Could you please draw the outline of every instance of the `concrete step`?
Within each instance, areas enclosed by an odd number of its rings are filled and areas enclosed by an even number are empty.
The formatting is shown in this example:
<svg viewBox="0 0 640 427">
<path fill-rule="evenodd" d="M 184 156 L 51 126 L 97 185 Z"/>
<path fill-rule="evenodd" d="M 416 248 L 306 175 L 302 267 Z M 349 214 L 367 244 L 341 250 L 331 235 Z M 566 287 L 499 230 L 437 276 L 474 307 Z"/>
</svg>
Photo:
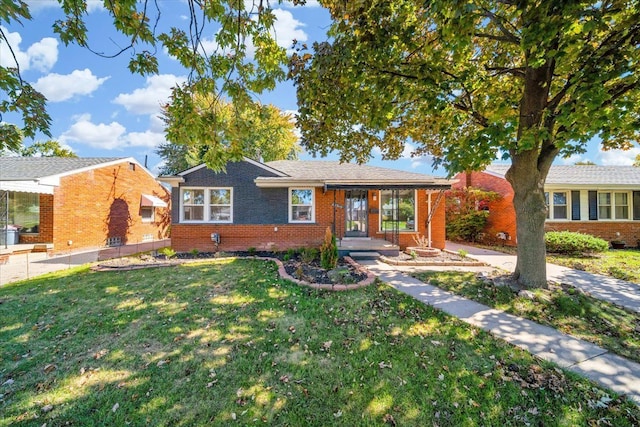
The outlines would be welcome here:
<svg viewBox="0 0 640 427">
<path fill-rule="evenodd" d="M 380 258 L 380 253 L 372 251 L 362 251 L 360 252 L 349 252 L 349 255 L 352 259 L 357 260 L 374 260 Z"/>
</svg>

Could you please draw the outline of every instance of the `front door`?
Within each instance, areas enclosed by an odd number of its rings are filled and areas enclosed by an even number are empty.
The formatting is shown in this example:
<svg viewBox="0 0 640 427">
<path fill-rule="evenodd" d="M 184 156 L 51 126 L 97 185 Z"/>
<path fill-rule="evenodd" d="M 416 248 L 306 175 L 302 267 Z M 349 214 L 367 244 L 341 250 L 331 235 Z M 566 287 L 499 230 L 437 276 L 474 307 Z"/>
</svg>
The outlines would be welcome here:
<svg viewBox="0 0 640 427">
<path fill-rule="evenodd" d="M 345 229 L 345 237 L 367 237 L 368 233 L 368 221 L 367 190 L 347 190 L 345 196 L 345 218 L 346 222 Z"/>
</svg>

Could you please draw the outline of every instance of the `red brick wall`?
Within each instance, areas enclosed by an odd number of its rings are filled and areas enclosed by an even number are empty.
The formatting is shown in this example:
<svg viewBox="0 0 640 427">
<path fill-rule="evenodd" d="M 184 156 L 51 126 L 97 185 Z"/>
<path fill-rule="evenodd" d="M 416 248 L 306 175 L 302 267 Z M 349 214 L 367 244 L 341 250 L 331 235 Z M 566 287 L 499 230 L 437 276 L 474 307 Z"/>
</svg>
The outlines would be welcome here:
<svg viewBox="0 0 640 427">
<path fill-rule="evenodd" d="M 131 170 L 129 162 L 125 161 L 117 164 L 62 177 L 52 196 L 41 196 L 41 231 L 35 243 L 54 243 L 53 253 L 63 253 L 104 247 L 108 237 L 122 237 L 122 244 L 133 244 L 142 242 L 144 234 L 151 234 L 155 240 L 166 238 L 169 224 L 169 208 L 155 208 L 155 218 L 153 222 L 143 223 L 140 214 L 140 203 L 142 194 L 154 195 L 170 203 L 169 193 L 137 163 Z"/>
<path fill-rule="evenodd" d="M 494 238 L 497 233 L 508 233 L 510 239 L 503 242 L 504 244 L 514 246 L 516 245 L 516 221 L 515 210 L 513 206 L 513 190 L 509 182 L 502 178 L 483 172 L 471 172 L 469 177 L 466 173 L 459 173 L 453 178 L 459 181 L 451 187 L 462 189 L 468 186 L 496 192 L 502 195 L 502 198 L 489 204 L 489 209 L 490 213 L 486 229 L 486 233 Z"/>
<path fill-rule="evenodd" d="M 317 247 L 321 246 L 327 226 L 333 230 L 334 214 L 334 191 L 323 193 L 322 188 L 316 188 L 316 224 L 274 224 L 270 225 L 234 224 L 172 224 L 171 243 L 174 250 L 184 252 L 196 249 L 202 252 L 216 249 L 209 236 L 213 233 L 220 233 L 221 241 L 218 249 L 222 251 L 233 251 L 254 248 L 258 250 L 285 250 L 290 248 Z M 442 200 L 432 220 L 432 239 L 434 247 L 444 248 L 445 238 L 444 223 L 445 217 L 444 200 Z M 426 191 L 418 189 L 418 233 L 427 235 L 425 223 L 428 216 Z M 370 212 L 368 230 L 370 237 L 384 238 L 384 234 L 379 232 L 379 215 Z M 344 236 L 345 221 L 344 209 L 335 209 L 336 234 L 339 238 Z M 400 233 L 400 246 L 404 247 L 414 245 L 413 238 L 416 232 Z M 379 194 L 374 191 L 368 191 L 369 208 L 378 208 Z M 344 207 L 345 192 L 338 189 L 335 193 L 335 202 Z M 375 193 L 377 201 L 372 200 Z M 436 194 L 431 199 L 435 202 Z"/>
</svg>

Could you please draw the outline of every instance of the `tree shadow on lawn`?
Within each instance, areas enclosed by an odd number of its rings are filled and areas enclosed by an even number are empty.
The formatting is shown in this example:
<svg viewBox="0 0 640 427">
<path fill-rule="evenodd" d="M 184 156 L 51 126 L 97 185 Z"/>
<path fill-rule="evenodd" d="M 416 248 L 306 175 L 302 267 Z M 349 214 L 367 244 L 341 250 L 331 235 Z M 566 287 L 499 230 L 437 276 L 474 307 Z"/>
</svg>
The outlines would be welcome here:
<svg viewBox="0 0 640 427">
<path fill-rule="evenodd" d="M 265 423 L 279 425 L 457 425 L 482 421 L 494 425 L 517 422 L 540 424 L 584 424 L 607 417 L 619 425 L 632 425 L 640 419 L 638 408 L 621 400 L 613 400 L 590 383 L 536 361 L 527 354 L 397 292 L 384 284 L 348 292 L 324 292 L 298 286 L 279 278 L 273 262 L 231 260 L 227 263 L 200 263 L 157 269 L 102 273 L 85 270 L 9 285 L 0 289 L 0 376 L 0 407 L 3 413 L 0 426 L 11 425 L 168 425 L 216 425 Z"/>
</svg>

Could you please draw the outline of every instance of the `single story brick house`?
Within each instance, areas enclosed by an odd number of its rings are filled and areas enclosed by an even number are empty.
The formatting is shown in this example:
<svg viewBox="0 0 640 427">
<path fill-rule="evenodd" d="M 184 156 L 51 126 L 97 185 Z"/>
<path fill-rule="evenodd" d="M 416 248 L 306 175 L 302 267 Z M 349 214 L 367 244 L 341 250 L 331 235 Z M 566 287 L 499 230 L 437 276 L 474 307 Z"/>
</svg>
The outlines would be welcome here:
<svg viewBox="0 0 640 427">
<path fill-rule="evenodd" d="M 172 246 L 176 251 L 246 250 L 252 248 L 259 250 L 282 250 L 305 247 L 320 247 L 327 227 L 335 234 L 341 247 L 349 241 L 379 240 L 397 248 L 413 245 L 413 237 L 418 233 L 431 239 L 432 247 L 444 248 L 445 241 L 444 218 L 444 203 L 439 203 L 443 193 L 452 186 L 449 180 L 422 174 L 371 166 L 325 161 L 276 161 L 263 163 L 245 158 L 241 161 L 229 163 L 225 172 L 216 173 L 203 164 L 173 176 L 162 176 L 157 179 L 172 186 L 172 219 L 171 234 Z M 217 236 L 219 243 L 213 241 Z"/>
<path fill-rule="evenodd" d="M 50 157 L 0 157 L 0 250 L 4 253 L 45 250 L 53 254 L 69 253 L 115 246 L 151 244 L 157 248 L 168 245 L 167 234 L 169 226 L 169 191 L 157 181 L 153 175 L 133 158 L 72 158 Z"/>
<path fill-rule="evenodd" d="M 635 246 L 640 238 L 640 168 L 629 166 L 574 165 L 570 166 L 552 165 L 545 184 L 545 192 L 548 208 L 547 220 L 545 226 L 546 231 L 572 231 L 590 234 L 610 241 L 621 240 L 626 242 L 627 246 Z M 489 204 L 490 215 L 487 228 L 488 232 L 503 238 L 505 244 L 516 245 L 516 230 L 515 211 L 513 207 L 513 190 L 504 176 L 510 165 L 491 165 L 481 172 L 463 173 L 456 175 L 457 182 L 454 188 L 473 187 L 499 192 L 504 198 Z"/>
</svg>

